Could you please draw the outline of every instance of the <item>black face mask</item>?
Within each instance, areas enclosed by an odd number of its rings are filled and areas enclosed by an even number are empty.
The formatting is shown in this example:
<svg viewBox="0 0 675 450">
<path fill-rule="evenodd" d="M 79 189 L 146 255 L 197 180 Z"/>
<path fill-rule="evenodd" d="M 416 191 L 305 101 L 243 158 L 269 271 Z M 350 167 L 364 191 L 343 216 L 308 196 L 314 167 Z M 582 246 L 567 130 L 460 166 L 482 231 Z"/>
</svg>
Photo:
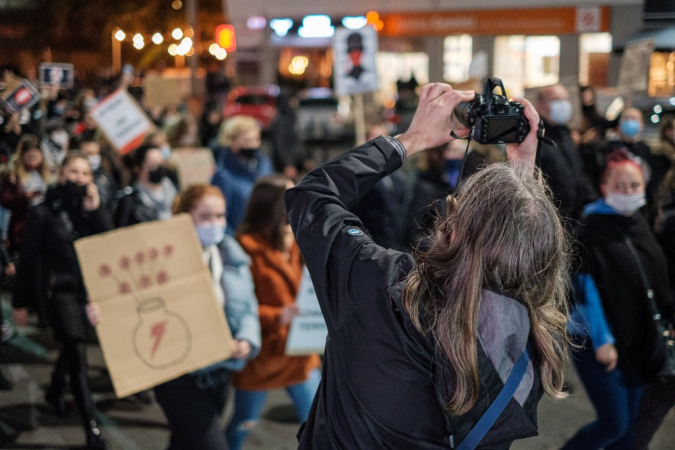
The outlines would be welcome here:
<svg viewBox="0 0 675 450">
<path fill-rule="evenodd" d="M 80 201 L 86 196 L 87 192 L 87 186 L 85 185 L 82 186 L 71 181 L 67 180 L 63 186 L 64 191 L 69 198 Z"/>
<path fill-rule="evenodd" d="M 162 180 L 166 175 L 166 171 L 165 167 L 162 166 L 158 167 L 158 168 L 148 172 L 148 178 L 150 183 L 155 184 L 159 184 L 163 181 Z"/>
<path fill-rule="evenodd" d="M 240 154 L 245 158 L 248 160 L 252 160 L 256 158 L 259 148 L 241 148 L 240 150 Z"/>
</svg>

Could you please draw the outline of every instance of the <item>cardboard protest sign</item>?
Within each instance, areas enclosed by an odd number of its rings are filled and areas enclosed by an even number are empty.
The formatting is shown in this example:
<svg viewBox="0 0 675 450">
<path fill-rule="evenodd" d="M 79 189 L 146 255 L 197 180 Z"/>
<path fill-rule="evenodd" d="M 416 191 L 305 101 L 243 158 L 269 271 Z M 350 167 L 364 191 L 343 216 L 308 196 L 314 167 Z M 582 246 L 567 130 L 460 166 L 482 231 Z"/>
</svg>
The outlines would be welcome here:
<svg viewBox="0 0 675 450">
<path fill-rule="evenodd" d="M 285 354 L 291 356 L 299 356 L 319 353 L 323 354 L 324 352 L 328 330 L 307 268 L 304 268 L 303 274 L 301 283 L 296 301 L 296 305 L 300 311 L 300 315 L 295 317 L 292 321 L 287 340 Z"/>
<path fill-rule="evenodd" d="M 177 106 L 181 104 L 185 98 L 189 96 L 189 88 L 190 78 L 164 77 L 156 75 L 148 75 L 144 81 L 144 103 L 146 107 L 159 106 L 165 107 L 168 106 Z"/>
<path fill-rule="evenodd" d="M 117 397 L 124 397 L 228 358 L 233 350 L 233 340 L 222 309 L 219 305 L 213 288 L 211 276 L 202 258 L 202 249 L 189 215 L 181 215 L 168 220 L 142 224 L 75 241 L 75 246 L 90 300 L 101 307 L 101 321 L 96 329 Z"/>
<path fill-rule="evenodd" d="M 342 28 L 336 30 L 333 38 L 334 66 L 334 82 L 336 95 L 348 95 L 378 90 L 378 79 L 376 69 L 376 56 L 378 49 L 378 42 L 377 33 L 373 27 L 368 26 L 358 30 L 353 30 Z"/>
<path fill-rule="evenodd" d="M 649 84 L 649 74 L 650 70 L 651 56 L 654 51 L 655 45 L 654 39 L 645 39 L 630 43 L 626 47 L 623 54 L 619 73 L 618 88 L 620 94 L 629 97 L 634 93 L 647 91 Z"/>
<path fill-rule="evenodd" d="M 170 161 L 176 165 L 179 174 L 180 184 L 184 189 L 193 184 L 209 184 L 216 168 L 213 152 L 208 148 L 180 148 L 174 150 L 171 155 Z"/>
<path fill-rule="evenodd" d="M 30 83 L 25 79 L 16 79 L 7 82 L 7 85 L 2 97 L 6 109 L 11 112 L 17 112 L 23 109 L 29 108 L 39 101 L 40 97 L 38 90 Z"/>
<path fill-rule="evenodd" d="M 125 154 L 139 146 L 146 134 L 156 127 L 137 103 L 125 89 L 119 89 L 103 100 L 90 111 L 91 116 L 105 136 L 120 153 Z"/>
<path fill-rule="evenodd" d="M 39 67 L 39 75 L 40 87 L 47 87 L 53 85 L 57 85 L 62 89 L 69 89 L 73 87 L 74 81 L 74 67 L 72 64 L 62 63 L 42 63 Z"/>
</svg>

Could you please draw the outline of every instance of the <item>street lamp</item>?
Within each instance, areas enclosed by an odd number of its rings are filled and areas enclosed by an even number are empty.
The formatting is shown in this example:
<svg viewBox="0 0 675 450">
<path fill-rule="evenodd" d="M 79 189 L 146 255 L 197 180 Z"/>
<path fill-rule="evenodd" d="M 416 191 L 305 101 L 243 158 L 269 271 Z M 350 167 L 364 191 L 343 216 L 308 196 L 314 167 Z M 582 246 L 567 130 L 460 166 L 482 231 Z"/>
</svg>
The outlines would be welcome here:
<svg viewBox="0 0 675 450">
<path fill-rule="evenodd" d="M 152 42 L 156 44 L 160 44 L 163 42 L 163 38 L 162 34 L 158 33 L 155 33 L 152 37 Z"/>
<path fill-rule="evenodd" d="M 175 40 L 179 40 L 183 37 L 183 33 L 181 29 L 179 28 L 177 28 L 172 31 L 172 36 Z"/>
</svg>

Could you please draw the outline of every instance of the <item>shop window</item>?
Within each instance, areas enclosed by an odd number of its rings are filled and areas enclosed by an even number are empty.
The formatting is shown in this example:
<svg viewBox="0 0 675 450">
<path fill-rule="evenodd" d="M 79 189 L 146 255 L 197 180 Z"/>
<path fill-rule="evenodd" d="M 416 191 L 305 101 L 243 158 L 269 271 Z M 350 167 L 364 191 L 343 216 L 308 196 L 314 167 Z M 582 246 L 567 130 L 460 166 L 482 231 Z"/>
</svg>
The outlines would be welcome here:
<svg viewBox="0 0 675 450">
<path fill-rule="evenodd" d="M 671 52 L 654 52 L 651 56 L 650 70 L 649 75 L 649 95 L 653 97 L 656 96 L 672 96 L 675 92 L 675 53 Z"/>
<path fill-rule="evenodd" d="M 452 36 L 446 37 L 444 41 L 444 52 L 443 56 L 444 70 L 444 80 L 450 82 L 462 82 L 468 80 L 469 76 L 469 69 L 472 57 L 472 36 L 466 35 Z"/>
<path fill-rule="evenodd" d="M 502 79 L 507 90 L 508 96 L 519 96 L 524 94 L 525 88 L 535 88 L 554 84 L 559 81 L 559 69 L 560 39 L 555 36 L 531 36 L 513 35 L 511 36 L 499 36 L 495 37 L 494 75 Z"/>
<path fill-rule="evenodd" d="M 586 85 L 602 87 L 607 85 L 607 75 L 610 55 L 612 48 L 612 38 L 610 33 L 586 33 L 579 36 L 580 46 L 579 75 L 579 81 L 580 85 Z"/>
</svg>

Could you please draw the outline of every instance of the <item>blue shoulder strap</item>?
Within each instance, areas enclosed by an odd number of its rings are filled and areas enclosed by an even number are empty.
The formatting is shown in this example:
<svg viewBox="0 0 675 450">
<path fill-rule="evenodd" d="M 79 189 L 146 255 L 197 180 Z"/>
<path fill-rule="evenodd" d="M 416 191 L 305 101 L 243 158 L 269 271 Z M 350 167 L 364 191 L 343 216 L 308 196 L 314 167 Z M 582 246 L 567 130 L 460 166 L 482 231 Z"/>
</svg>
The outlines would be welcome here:
<svg viewBox="0 0 675 450">
<path fill-rule="evenodd" d="M 459 446 L 457 450 L 472 450 L 476 448 L 501 414 L 516 391 L 522 380 L 527 368 L 529 361 L 529 343 L 514 366 L 504 386 L 495 400 L 464 440 Z"/>
</svg>

